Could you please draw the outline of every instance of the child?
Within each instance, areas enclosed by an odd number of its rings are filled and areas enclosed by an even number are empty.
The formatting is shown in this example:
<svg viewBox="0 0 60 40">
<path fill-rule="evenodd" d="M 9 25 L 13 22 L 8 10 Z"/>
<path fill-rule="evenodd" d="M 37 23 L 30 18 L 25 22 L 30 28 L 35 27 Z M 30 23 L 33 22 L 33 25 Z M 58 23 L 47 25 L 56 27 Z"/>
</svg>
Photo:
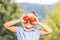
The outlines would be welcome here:
<svg viewBox="0 0 60 40">
<path fill-rule="evenodd" d="M 46 25 L 40 22 L 39 21 L 37 17 L 36 16 L 34 11 L 30 12 L 28 12 L 23 15 L 20 19 L 11 21 L 9 22 L 7 22 L 4 24 L 5 28 L 15 33 L 17 37 L 18 40 L 39 40 L 40 36 L 40 35 L 44 35 L 52 33 L 52 29 Z M 21 23 L 19 22 L 23 22 L 24 26 L 23 24 L 24 28 L 19 26 L 15 26 L 17 27 L 13 26 L 14 25 L 18 23 Z M 38 28 L 35 29 L 34 27 L 36 26 L 34 25 L 38 25 L 44 29 Z"/>
</svg>

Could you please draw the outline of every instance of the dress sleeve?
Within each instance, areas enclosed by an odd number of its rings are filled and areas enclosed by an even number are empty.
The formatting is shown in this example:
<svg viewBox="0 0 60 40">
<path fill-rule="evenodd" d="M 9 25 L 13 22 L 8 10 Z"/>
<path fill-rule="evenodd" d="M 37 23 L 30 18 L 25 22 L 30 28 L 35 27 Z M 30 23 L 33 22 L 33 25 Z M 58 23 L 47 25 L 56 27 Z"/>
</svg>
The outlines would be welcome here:
<svg viewBox="0 0 60 40">
<path fill-rule="evenodd" d="M 16 28 L 16 33 L 14 34 L 17 34 L 23 30 L 24 29 L 20 26 L 18 26 L 14 27 Z"/>
</svg>

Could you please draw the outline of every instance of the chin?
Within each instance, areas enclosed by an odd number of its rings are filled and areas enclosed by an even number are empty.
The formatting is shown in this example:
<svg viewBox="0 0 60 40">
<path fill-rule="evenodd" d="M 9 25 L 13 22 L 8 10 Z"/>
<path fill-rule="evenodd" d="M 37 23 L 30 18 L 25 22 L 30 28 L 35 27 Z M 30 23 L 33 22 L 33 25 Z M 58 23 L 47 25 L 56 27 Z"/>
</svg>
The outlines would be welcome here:
<svg viewBox="0 0 60 40">
<path fill-rule="evenodd" d="M 34 28 L 32 27 L 26 27 L 26 28 L 30 29 L 28 28 Z"/>
</svg>

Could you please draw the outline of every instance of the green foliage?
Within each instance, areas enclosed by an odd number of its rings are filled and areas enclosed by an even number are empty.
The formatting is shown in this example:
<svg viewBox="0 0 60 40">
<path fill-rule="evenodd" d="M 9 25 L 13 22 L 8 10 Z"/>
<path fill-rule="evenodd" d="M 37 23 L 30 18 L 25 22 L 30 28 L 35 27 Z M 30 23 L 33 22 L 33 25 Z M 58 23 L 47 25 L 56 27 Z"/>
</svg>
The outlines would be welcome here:
<svg viewBox="0 0 60 40">
<path fill-rule="evenodd" d="M 2 0 L 0 3 L 0 40 L 16 40 L 16 37 L 14 33 L 10 32 L 10 31 L 5 29 L 4 27 L 4 23 L 11 20 L 15 20 L 21 17 L 22 13 L 22 6 L 20 4 L 9 2 L 12 0 Z M 19 25 L 20 25 L 20 24 L 19 23 Z"/>
<path fill-rule="evenodd" d="M 10 32 L 10 31 L 5 29 L 3 25 L 4 25 L 4 23 L 8 21 L 17 19 L 21 17 L 22 13 L 20 12 L 22 12 L 22 8 L 20 4 L 18 4 L 10 2 L 10 0 L 3 0 L 1 1 L 0 2 L 0 40 L 16 40 L 16 37 L 14 33 Z M 58 4 L 55 4 L 53 8 L 50 10 L 49 9 L 45 12 L 48 12 L 46 13 L 46 17 L 43 21 L 44 23 L 48 25 L 53 29 L 53 33 L 49 35 L 43 36 L 42 36 L 40 40 L 60 40 L 60 3 L 56 3 Z M 20 25 L 20 24 L 19 23 L 19 25 Z"/>
<path fill-rule="evenodd" d="M 48 9 L 46 12 L 46 17 L 43 21 L 44 23 L 48 25 L 53 29 L 53 33 L 49 35 L 45 36 L 42 37 L 42 40 L 60 40 L 60 3 L 56 3 L 58 4 L 55 4 L 51 10 Z"/>
</svg>

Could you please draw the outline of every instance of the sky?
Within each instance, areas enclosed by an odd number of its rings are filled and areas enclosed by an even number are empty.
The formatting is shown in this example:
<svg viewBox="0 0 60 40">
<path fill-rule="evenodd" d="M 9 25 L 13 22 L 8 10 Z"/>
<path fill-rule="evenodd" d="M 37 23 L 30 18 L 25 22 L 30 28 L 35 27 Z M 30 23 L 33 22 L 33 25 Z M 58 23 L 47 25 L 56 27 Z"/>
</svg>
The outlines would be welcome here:
<svg viewBox="0 0 60 40">
<path fill-rule="evenodd" d="M 44 4 L 54 4 L 60 1 L 60 0 L 11 0 L 18 3 L 33 3 Z"/>
</svg>

